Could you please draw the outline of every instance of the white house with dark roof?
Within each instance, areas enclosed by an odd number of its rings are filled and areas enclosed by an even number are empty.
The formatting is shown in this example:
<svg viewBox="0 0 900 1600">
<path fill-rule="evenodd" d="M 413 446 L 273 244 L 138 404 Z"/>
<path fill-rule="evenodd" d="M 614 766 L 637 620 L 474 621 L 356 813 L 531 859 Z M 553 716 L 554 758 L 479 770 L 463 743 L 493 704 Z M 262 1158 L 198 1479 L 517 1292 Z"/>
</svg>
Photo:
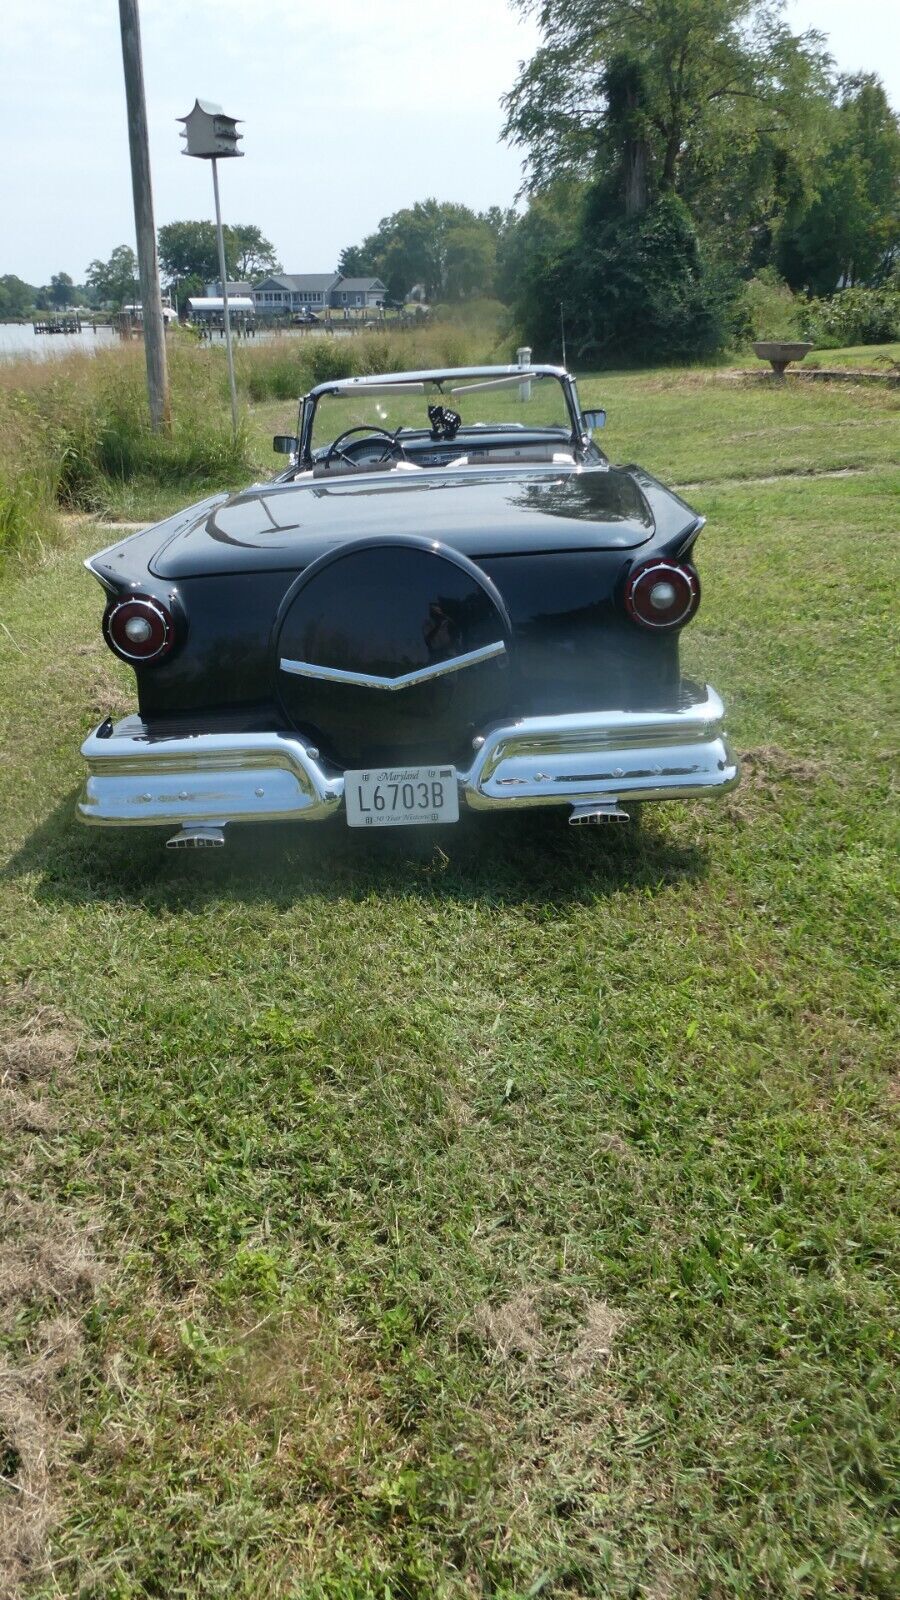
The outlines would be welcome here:
<svg viewBox="0 0 900 1600">
<path fill-rule="evenodd" d="M 386 294 L 385 285 L 377 278 L 344 278 L 339 274 L 292 274 L 282 273 L 268 276 L 253 287 L 253 297 L 258 315 L 285 315 L 304 310 L 319 312 L 334 309 L 350 309 L 376 307 Z"/>
<path fill-rule="evenodd" d="M 376 307 L 384 300 L 387 290 L 383 282 L 377 277 L 348 278 L 338 275 L 331 291 L 331 304 L 335 309 Z"/>
</svg>

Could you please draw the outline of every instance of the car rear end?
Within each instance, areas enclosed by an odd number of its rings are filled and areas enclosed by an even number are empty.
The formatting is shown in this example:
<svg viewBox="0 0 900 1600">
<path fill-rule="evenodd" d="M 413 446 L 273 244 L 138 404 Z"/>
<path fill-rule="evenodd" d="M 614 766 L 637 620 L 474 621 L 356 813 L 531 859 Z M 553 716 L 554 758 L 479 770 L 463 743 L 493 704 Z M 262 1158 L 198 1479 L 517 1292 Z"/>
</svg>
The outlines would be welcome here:
<svg viewBox="0 0 900 1600">
<path fill-rule="evenodd" d="M 203 544 L 188 548 L 174 523 L 93 558 L 89 565 L 109 592 L 103 628 L 109 646 L 135 668 L 138 691 L 137 716 L 96 728 L 83 746 L 89 774 L 79 808 L 83 821 L 100 825 L 151 825 L 180 830 L 173 843 L 216 841 L 230 822 L 274 820 L 316 821 L 337 815 L 364 829 L 455 820 L 461 807 L 508 811 L 536 805 L 564 806 L 573 822 L 619 820 L 628 801 L 704 796 L 724 791 L 738 781 L 715 691 L 682 680 L 678 638 L 701 602 L 693 546 L 703 521 L 643 474 L 644 524 L 623 533 L 624 516 L 589 526 L 555 506 L 552 536 L 537 531 L 552 475 L 507 474 L 504 505 L 514 507 L 518 521 L 451 519 L 452 494 L 420 497 L 407 527 L 401 496 L 388 497 L 375 518 L 365 498 L 349 499 L 325 530 L 310 514 L 311 533 L 281 534 L 288 501 L 276 502 L 268 545 L 238 537 L 213 501 L 203 523 Z M 430 521 L 437 536 L 409 531 Z"/>
</svg>

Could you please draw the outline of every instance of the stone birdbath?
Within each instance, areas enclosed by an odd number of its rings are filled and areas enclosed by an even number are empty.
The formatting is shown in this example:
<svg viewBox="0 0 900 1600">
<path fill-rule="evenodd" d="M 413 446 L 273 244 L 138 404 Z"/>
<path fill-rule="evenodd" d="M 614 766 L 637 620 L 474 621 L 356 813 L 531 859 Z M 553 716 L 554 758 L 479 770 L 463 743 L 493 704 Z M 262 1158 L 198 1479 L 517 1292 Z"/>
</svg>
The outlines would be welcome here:
<svg viewBox="0 0 900 1600">
<path fill-rule="evenodd" d="M 761 341 L 753 344 L 754 353 L 762 360 L 769 360 L 777 381 L 784 381 L 785 370 L 790 362 L 802 360 L 814 347 L 812 343 L 796 341 Z"/>
</svg>

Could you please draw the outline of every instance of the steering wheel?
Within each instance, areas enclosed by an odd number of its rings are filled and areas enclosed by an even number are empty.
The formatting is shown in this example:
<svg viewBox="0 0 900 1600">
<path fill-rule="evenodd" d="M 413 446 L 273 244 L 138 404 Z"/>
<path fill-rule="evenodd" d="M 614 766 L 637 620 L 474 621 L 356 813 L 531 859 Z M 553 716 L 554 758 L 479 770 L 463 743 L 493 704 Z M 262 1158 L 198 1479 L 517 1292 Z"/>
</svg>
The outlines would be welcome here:
<svg viewBox="0 0 900 1600">
<path fill-rule="evenodd" d="M 334 439 L 328 449 L 322 465 L 329 468 L 334 460 L 338 459 L 353 467 L 357 465 L 356 458 L 342 447 L 344 441 L 356 434 L 381 437 L 385 442 L 381 453 L 366 465 L 377 466 L 390 459 L 394 455 L 402 459 L 405 453 L 402 444 L 396 436 L 386 429 L 370 425 L 358 425 L 345 430 Z"/>
</svg>

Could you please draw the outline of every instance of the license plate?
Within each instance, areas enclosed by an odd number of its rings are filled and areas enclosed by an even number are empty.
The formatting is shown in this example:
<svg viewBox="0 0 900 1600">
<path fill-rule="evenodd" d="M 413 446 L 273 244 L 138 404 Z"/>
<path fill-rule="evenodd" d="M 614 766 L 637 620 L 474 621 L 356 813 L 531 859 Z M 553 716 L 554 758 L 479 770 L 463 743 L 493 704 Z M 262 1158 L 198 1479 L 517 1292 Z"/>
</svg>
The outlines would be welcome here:
<svg viewBox="0 0 900 1600">
<path fill-rule="evenodd" d="M 448 766 L 417 766 L 392 769 L 351 770 L 346 772 L 344 791 L 348 826 L 353 827 L 383 827 L 425 824 L 456 823 L 459 817 L 459 802 L 455 768 Z"/>
</svg>

